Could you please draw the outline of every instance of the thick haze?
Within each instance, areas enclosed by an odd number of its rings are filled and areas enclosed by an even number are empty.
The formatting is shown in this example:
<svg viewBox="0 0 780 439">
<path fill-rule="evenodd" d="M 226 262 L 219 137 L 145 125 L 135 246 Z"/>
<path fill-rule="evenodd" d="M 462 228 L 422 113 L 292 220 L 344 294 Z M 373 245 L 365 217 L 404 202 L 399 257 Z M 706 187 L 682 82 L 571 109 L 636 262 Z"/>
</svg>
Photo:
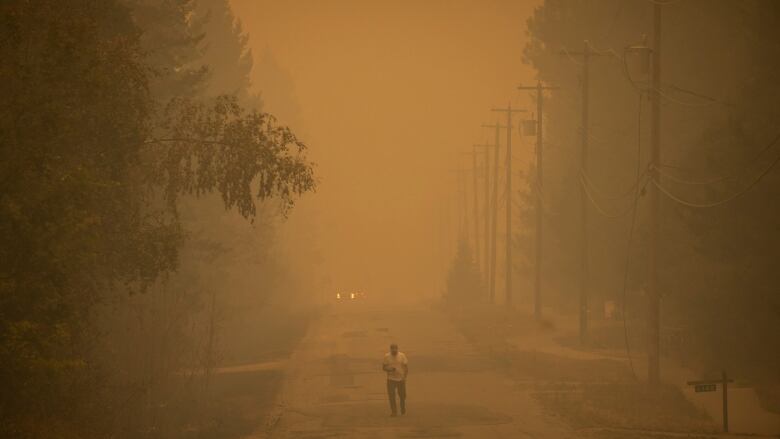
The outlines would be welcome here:
<svg viewBox="0 0 780 439">
<path fill-rule="evenodd" d="M 433 437 L 571 439 L 780 437 L 780 43 L 780 0 L 1 0 L 0 5 L 0 395 L 0 439 L 253 439 Z"/>
<path fill-rule="evenodd" d="M 493 139 L 493 132 L 479 127 L 496 119 L 488 109 L 505 104 L 511 95 L 515 105 L 529 106 L 529 99 L 514 91 L 517 84 L 533 82 L 536 74 L 520 60 L 526 38 L 524 23 L 538 1 L 437 1 L 367 2 L 360 0 L 280 2 L 276 1 L 232 0 L 235 13 L 244 26 L 257 65 L 269 51 L 279 66 L 290 74 L 301 115 L 296 115 L 287 103 L 275 103 L 274 95 L 264 92 L 265 108 L 296 129 L 310 146 L 320 182 L 316 195 L 307 197 L 302 204 L 316 204 L 291 215 L 316 215 L 317 239 L 331 285 L 335 288 L 362 288 L 372 292 L 432 295 L 440 294 L 445 248 L 440 234 L 445 226 L 442 213 L 455 177 L 453 170 L 470 164 L 470 157 L 463 154 L 461 163 L 452 162 L 458 151 L 471 150 L 471 145 Z M 253 86 L 262 90 L 262 69 L 254 69 Z M 516 146 L 515 157 L 527 157 L 532 151 Z"/>
</svg>

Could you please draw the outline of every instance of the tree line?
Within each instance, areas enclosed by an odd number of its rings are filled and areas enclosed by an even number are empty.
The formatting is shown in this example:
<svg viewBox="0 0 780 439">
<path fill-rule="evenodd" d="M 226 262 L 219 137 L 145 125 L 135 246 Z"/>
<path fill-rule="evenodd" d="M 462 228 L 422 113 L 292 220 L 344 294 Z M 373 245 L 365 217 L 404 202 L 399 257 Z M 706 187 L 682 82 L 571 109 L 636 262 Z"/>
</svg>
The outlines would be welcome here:
<svg viewBox="0 0 780 439">
<path fill-rule="evenodd" d="M 216 364 L 217 291 L 202 288 L 203 266 L 226 252 L 225 246 L 190 228 L 202 210 L 211 214 L 205 221 L 217 221 L 221 208 L 235 211 L 247 221 L 262 224 L 289 211 L 299 196 L 313 190 L 316 184 L 306 145 L 262 108 L 262 98 L 250 90 L 251 55 L 246 46 L 246 36 L 225 0 L 55 0 L 9 0 L 0 4 L 0 214 L 0 386 L 0 437 L 176 437 L 197 413 L 173 410 L 195 398 Z M 253 258 L 254 267 L 270 267 L 267 256 Z M 251 235 L 261 247 L 269 242 L 262 231 Z"/>
<path fill-rule="evenodd" d="M 662 2 L 661 83 L 661 162 L 651 165 L 649 109 L 646 78 L 628 77 L 624 47 L 648 44 L 643 35 L 653 35 L 652 1 L 601 0 L 597 1 L 546 0 L 526 23 L 528 40 L 523 55 L 544 83 L 560 87 L 545 98 L 544 181 L 537 184 L 533 168 L 526 172 L 526 184 L 520 195 L 524 228 L 516 236 L 519 272 L 531 272 L 534 261 L 534 212 L 536 197 L 543 197 L 545 240 L 543 267 L 546 299 L 560 309 L 573 311 L 578 303 L 580 271 L 581 185 L 586 184 L 596 204 L 589 207 L 589 290 L 591 315 L 598 319 L 603 301 L 616 302 L 628 320 L 630 348 L 643 350 L 645 308 L 650 244 L 648 188 L 657 183 L 661 186 L 659 279 L 664 353 L 703 373 L 712 375 L 724 369 L 756 385 L 767 407 L 778 408 L 780 356 L 775 348 L 780 332 L 779 276 L 775 262 L 780 254 L 777 201 L 780 195 L 780 174 L 776 166 L 780 152 L 780 106 L 780 65 L 775 61 L 780 53 L 780 8 L 776 2 L 760 0 L 740 2 L 691 0 Z M 582 58 L 566 54 L 584 51 L 587 44 L 594 55 L 590 59 L 590 114 L 587 176 L 580 165 Z M 623 336 L 614 340 L 614 348 L 624 348 Z"/>
</svg>

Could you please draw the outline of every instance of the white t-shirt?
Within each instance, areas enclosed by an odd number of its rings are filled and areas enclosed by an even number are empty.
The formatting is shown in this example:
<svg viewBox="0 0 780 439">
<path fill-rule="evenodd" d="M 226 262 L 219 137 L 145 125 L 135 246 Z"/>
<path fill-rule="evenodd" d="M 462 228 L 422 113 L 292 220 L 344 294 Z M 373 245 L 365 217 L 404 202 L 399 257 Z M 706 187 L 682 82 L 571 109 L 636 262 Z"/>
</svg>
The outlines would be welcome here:
<svg viewBox="0 0 780 439">
<path fill-rule="evenodd" d="M 409 364 L 404 353 L 398 352 L 396 356 L 394 356 L 390 353 L 387 353 L 384 358 L 383 366 L 389 366 L 395 369 L 392 371 L 387 371 L 387 379 L 395 381 L 404 381 L 404 367 L 401 366 Z"/>
</svg>

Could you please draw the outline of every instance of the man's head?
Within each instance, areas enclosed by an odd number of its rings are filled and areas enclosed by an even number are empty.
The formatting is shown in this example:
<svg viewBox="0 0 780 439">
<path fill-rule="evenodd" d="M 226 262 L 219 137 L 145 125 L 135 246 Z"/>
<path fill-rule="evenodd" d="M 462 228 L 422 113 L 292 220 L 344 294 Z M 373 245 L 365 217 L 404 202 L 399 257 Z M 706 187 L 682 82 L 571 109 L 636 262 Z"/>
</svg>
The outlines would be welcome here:
<svg viewBox="0 0 780 439">
<path fill-rule="evenodd" d="M 397 355 L 398 351 L 398 345 L 394 343 L 390 345 L 390 352 L 393 356 Z"/>
</svg>

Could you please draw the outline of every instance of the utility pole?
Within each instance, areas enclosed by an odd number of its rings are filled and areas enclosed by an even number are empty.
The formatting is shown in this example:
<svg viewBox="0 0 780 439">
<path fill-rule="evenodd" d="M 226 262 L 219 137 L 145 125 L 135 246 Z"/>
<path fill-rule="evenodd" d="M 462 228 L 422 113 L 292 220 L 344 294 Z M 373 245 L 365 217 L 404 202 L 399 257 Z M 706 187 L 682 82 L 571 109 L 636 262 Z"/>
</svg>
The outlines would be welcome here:
<svg viewBox="0 0 780 439">
<path fill-rule="evenodd" d="M 479 213 L 478 182 L 478 173 L 477 160 L 478 148 L 485 145 L 473 145 L 473 150 L 469 152 L 464 152 L 464 154 L 472 155 L 473 182 L 474 206 L 473 205 L 474 221 L 474 258 L 479 268 L 480 264 L 481 252 L 480 237 Z M 487 263 L 485 263 L 484 268 L 487 273 Z M 487 204 L 487 197 L 484 202 Z"/>
<path fill-rule="evenodd" d="M 658 187 L 653 186 L 650 193 L 651 209 L 651 247 L 648 300 L 648 382 L 653 385 L 657 385 L 660 380 L 660 295 L 658 288 L 658 256 L 660 212 L 660 197 Z M 655 2 L 653 9 L 653 33 L 652 64 L 651 115 L 652 119 L 651 130 L 651 140 L 652 156 L 651 161 L 652 177 L 660 184 L 660 176 L 657 170 L 661 161 L 660 141 L 661 135 L 660 104 L 661 68 L 660 64 L 661 46 L 661 2 Z"/>
<path fill-rule="evenodd" d="M 493 173 L 493 188 L 491 205 L 492 209 L 490 239 L 491 244 L 490 257 L 489 288 L 489 294 L 491 303 L 495 303 L 495 292 L 497 257 L 497 228 L 498 206 L 498 191 L 499 169 L 500 133 L 500 129 L 506 127 L 497 122 L 495 125 L 482 125 L 482 127 L 491 128 L 495 128 L 495 148 Z"/>
<path fill-rule="evenodd" d="M 486 145 L 483 164 L 484 168 L 484 251 L 485 280 L 487 280 L 487 274 L 489 267 L 489 232 L 490 210 L 489 194 L 490 178 L 489 157 L 490 159 L 490 148 Z"/>
<path fill-rule="evenodd" d="M 588 334 L 588 290 L 589 282 L 588 249 L 589 245 L 588 234 L 588 204 L 586 189 L 581 182 L 581 209 L 582 221 L 581 225 L 582 229 L 581 234 L 582 239 L 581 250 L 581 273 L 582 279 L 580 295 L 580 336 L 582 345 L 586 342 Z M 582 140 L 580 169 L 582 173 L 588 174 L 588 138 L 589 116 L 589 72 L 590 52 L 589 45 L 586 40 L 584 47 L 583 56 L 582 85 L 582 123 L 581 132 Z"/>
<path fill-rule="evenodd" d="M 537 86 L 518 86 L 518 90 L 535 90 L 537 99 L 536 156 L 536 170 L 537 174 L 536 189 L 537 194 L 536 207 L 536 239 L 535 262 L 534 312 L 535 320 L 540 321 L 542 314 L 541 289 L 542 268 L 543 230 L 543 214 L 542 195 L 541 190 L 543 182 L 543 95 L 544 90 L 549 90 L 558 89 L 558 87 L 543 87 L 541 81 L 537 81 Z"/>
<path fill-rule="evenodd" d="M 490 149 L 495 148 L 495 145 L 485 144 L 476 144 L 472 146 L 476 149 L 479 148 L 484 148 L 484 160 L 483 164 L 484 172 L 484 256 L 485 277 L 486 285 L 489 285 L 490 259 L 490 224 L 491 218 L 490 187 L 490 167 L 489 163 L 490 153 Z"/>
<path fill-rule="evenodd" d="M 588 256 L 589 252 L 588 231 L 588 200 L 584 183 L 580 182 L 581 212 L 581 270 L 579 314 L 580 343 L 585 344 L 588 336 L 588 303 L 589 277 Z M 591 56 L 601 54 L 591 51 L 589 42 L 585 39 L 583 52 L 575 52 L 563 51 L 566 56 L 582 56 L 582 106 L 580 172 L 588 174 L 588 137 L 589 115 L 589 65 Z"/>
<path fill-rule="evenodd" d="M 511 308 L 513 295 L 512 288 L 512 230 L 511 226 L 512 220 L 512 191 L 511 187 L 512 165 L 512 147 L 511 143 L 512 123 L 512 113 L 524 112 L 526 110 L 512 109 L 511 100 L 506 108 L 500 109 L 491 109 L 495 112 L 504 112 L 507 116 L 507 134 L 506 177 L 506 268 L 505 305 Z"/>
<path fill-rule="evenodd" d="M 460 209 L 461 209 L 458 234 L 458 242 L 461 239 L 468 241 L 468 201 L 465 175 L 466 171 L 465 169 L 458 169 L 453 171 L 456 175 L 459 195 L 462 195 L 462 199 Z"/>
<path fill-rule="evenodd" d="M 455 255 L 457 240 L 457 233 L 456 229 L 457 225 L 454 213 L 457 209 L 457 202 L 456 193 L 448 191 L 447 196 L 447 255 L 448 258 L 447 265 Z"/>
<path fill-rule="evenodd" d="M 479 211 L 478 196 L 478 186 L 477 163 L 477 148 L 473 146 L 472 155 L 473 179 L 474 207 L 474 258 L 476 262 L 476 265 L 479 269 L 480 241 Z"/>
</svg>

